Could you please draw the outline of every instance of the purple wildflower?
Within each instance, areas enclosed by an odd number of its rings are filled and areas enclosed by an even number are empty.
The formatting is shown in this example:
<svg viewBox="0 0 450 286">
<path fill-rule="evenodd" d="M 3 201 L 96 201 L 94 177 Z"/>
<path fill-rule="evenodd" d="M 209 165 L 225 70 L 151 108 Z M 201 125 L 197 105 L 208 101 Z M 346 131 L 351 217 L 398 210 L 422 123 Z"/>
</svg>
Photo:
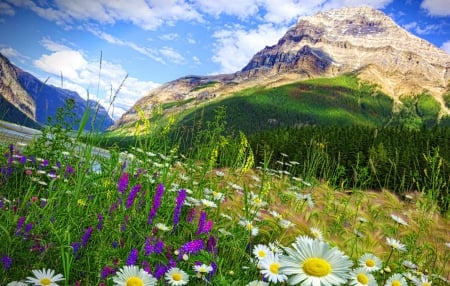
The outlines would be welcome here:
<svg viewBox="0 0 450 286">
<path fill-rule="evenodd" d="M 216 255 L 217 253 L 217 240 L 214 236 L 210 235 L 207 242 L 206 249 L 208 252 L 213 253 Z"/>
<path fill-rule="evenodd" d="M 68 163 L 65 170 L 65 174 L 68 175 L 70 175 L 74 173 L 74 168 L 69 164 Z"/>
<path fill-rule="evenodd" d="M 176 199 L 176 203 L 173 215 L 173 220 L 174 230 L 175 230 L 179 222 L 180 217 L 181 209 L 187 196 L 187 194 L 186 190 L 182 189 L 178 192 L 178 195 Z"/>
<path fill-rule="evenodd" d="M 84 248 L 87 245 L 88 241 L 89 240 L 92 233 L 93 229 L 92 227 L 89 227 L 86 231 L 82 238 L 82 242 L 81 243 Z"/>
<path fill-rule="evenodd" d="M 152 243 L 152 239 L 151 238 L 147 238 L 144 245 L 144 252 L 146 256 L 147 256 L 153 253 L 157 254 L 161 254 L 163 252 L 164 246 L 164 242 L 161 240 L 159 240 L 154 243 Z"/>
<path fill-rule="evenodd" d="M 79 242 L 73 242 L 75 243 L 71 243 L 71 247 L 73 248 L 73 253 L 75 257 L 78 257 L 78 255 L 77 255 L 79 250 L 81 246 L 81 243 Z"/>
<path fill-rule="evenodd" d="M 145 260 L 142 262 L 142 267 L 144 270 L 146 272 L 150 274 L 151 272 L 151 268 L 149 263 Z"/>
<path fill-rule="evenodd" d="M 191 208 L 188 213 L 186 220 L 189 224 L 190 223 L 193 221 L 195 214 L 196 211 L 195 208 Z"/>
<path fill-rule="evenodd" d="M 166 266 L 163 264 L 158 264 L 155 268 L 155 270 L 153 274 L 155 278 L 159 280 L 160 278 L 164 276 L 164 275 L 167 271 L 168 270 L 167 266 Z"/>
<path fill-rule="evenodd" d="M 126 207 L 127 209 L 131 207 L 132 206 L 137 195 L 141 188 L 141 184 L 136 184 L 131 190 L 126 203 Z"/>
<path fill-rule="evenodd" d="M 103 228 L 103 215 L 100 213 L 98 213 L 97 218 L 98 220 L 97 229 L 100 230 Z"/>
<path fill-rule="evenodd" d="M 159 184 L 156 191 L 154 198 L 152 210 L 151 208 L 148 218 L 148 224 L 152 224 L 153 219 L 156 215 L 157 211 L 159 208 L 161 204 L 161 200 L 164 192 L 164 186 L 163 184 Z"/>
<path fill-rule="evenodd" d="M 203 240 L 199 239 L 195 240 L 193 240 L 188 242 L 184 244 L 180 247 L 180 255 L 185 254 L 195 254 L 204 249 L 204 245 Z"/>
<path fill-rule="evenodd" d="M 204 225 L 205 227 L 206 217 L 206 212 L 202 210 L 200 214 L 199 220 L 198 227 L 196 234 L 198 235 L 202 233 L 203 231 Z"/>
<path fill-rule="evenodd" d="M 6 271 L 8 271 L 11 266 L 12 262 L 13 262 L 12 258 L 8 257 L 10 256 L 4 255 L 1 260 L 2 263 L 5 270 Z"/>
<path fill-rule="evenodd" d="M 127 259 L 126 264 L 127 266 L 136 265 L 138 257 L 138 250 L 135 248 L 133 248 L 130 252 L 130 253 Z"/>
<path fill-rule="evenodd" d="M 129 174 L 126 172 L 122 173 L 122 174 L 118 184 L 118 192 L 122 194 L 124 194 L 125 191 L 128 187 L 129 178 Z"/>
<path fill-rule="evenodd" d="M 104 267 L 101 272 L 101 279 L 105 279 L 110 275 L 115 274 L 116 271 L 111 267 L 107 265 L 107 266 Z"/>
<path fill-rule="evenodd" d="M 23 216 L 21 217 L 20 217 L 17 223 L 17 225 L 15 233 L 17 235 L 19 235 L 22 228 L 24 222 L 26 218 L 27 217 Z"/>
</svg>

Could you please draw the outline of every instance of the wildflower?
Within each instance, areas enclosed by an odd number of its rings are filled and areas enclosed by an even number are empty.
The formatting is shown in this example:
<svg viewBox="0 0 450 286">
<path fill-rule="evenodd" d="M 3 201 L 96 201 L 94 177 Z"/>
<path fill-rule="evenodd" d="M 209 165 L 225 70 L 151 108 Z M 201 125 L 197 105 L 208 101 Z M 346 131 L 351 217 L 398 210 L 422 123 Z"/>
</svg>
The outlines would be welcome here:
<svg viewBox="0 0 450 286">
<path fill-rule="evenodd" d="M 399 216 L 392 214 L 391 213 L 391 217 L 396 223 L 406 226 L 408 226 L 408 224 L 404 219 Z"/>
<path fill-rule="evenodd" d="M 392 247 L 392 249 L 397 250 L 403 252 L 407 251 L 406 246 L 399 241 L 395 239 L 391 238 L 386 238 L 387 242 L 388 245 Z"/>
<path fill-rule="evenodd" d="M 259 232 L 259 228 L 253 225 L 253 223 L 251 221 L 247 220 L 244 219 L 244 220 L 239 221 L 239 225 L 243 226 L 248 231 L 251 233 L 251 236 L 256 236 Z"/>
<path fill-rule="evenodd" d="M 128 266 L 135 265 L 137 263 L 138 255 L 138 250 L 135 248 L 133 248 L 130 252 L 126 262 L 127 267 Z"/>
<path fill-rule="evenodd" d="M 404 260 L 402 263 L 402 265 L 410 269 L 417 270 L 418 268 L 418 266 L 412 262 L 408 260 Z"/>
<path fill-rule="evenodd" d="M 123 173 L 122 174 L 118 184 L 118 192 L 122 194 L 124 194 L 125 191 L 128 187 L 129 178 L 129 174 L 125 172 Z"/>
<path fill-rule="evenodd" d="M 365 253 L 360 257 L 358 261 L 358 265 L 369 272 L 374 272 L 380 270 L 382 266 L 381 260 L 376 256 L 370 253 Z"/>
<path fill-rule="evenodd" d="M 137 195 L 141 188 L 141 184 L 136 184 L 131 190 L 127 199 L 126 206 L 127 210 L 128 209 L 132 206 Z"/>
<path fill-rule="evenodd" d="M 175 267 L 170 269 L 169 270 L 165 275 L 165 278 L 169 285 L 175 285 L 173 286 L 182 285 L 186 285 L 189 281 L 189 277 L 187 273 L 182 270 L 178 268 Z"/>
<path fill-rule="evenodd" d="M 12 262 L 13 262 L 12 258 L 7 255 L 4 255 L 1 260 L 1 261 L 3 265 L 3 267 L 7 272 L 11 266 Z"/>
<path fill-rule="evenodd" d="M 137 266 L 133 265 L 129 266 L 125 266 L 117 272 L 113 280 L 116 286 L 140 285 L 143 286 L 152 286 L 157 284 L 157 280 L 153 276 Z"/>
<path fill-rule="evenodd" d="M 196 274 L 197 278 L 205 279 L 208 274 L 213 271 L 213 269 L 211 265 L 202 264 L 200 265 L 194 265 L 193 268 Z"/>
<path fill-rule="evenodd" d="M 396 273 L 397 274 L 394 274 L 386 281 L 385 286 L 406 286 L 408 285 L 404 277 L 400 274 Z"/>
<path fill-rule="evenodd" d="M 280 268 L 281 264 L 280 263 L 278 254 L 274 254 L 273 252 L 268 252 L 266 257 L 264 259 L 260 260 L 261 274 L 270 282 L 278 283 L 279 282 L 283 282 L 287 280 L 288 279 L 286 275 L 282 272 L 281 273 Z"/>
<path fill-rule="evenodd" d="M 27 217 L 23 216 L 18 219 L 16 230 L 15 233 L 17 235 L 19 235 L 24 223 L 26 218 Z"/>
<path fill-rule="evenodd" d="M 269 283 L 263 281 L 255 280 L 250 282 L 245 286 L 269 286 Z"/>
<path fill-rule="evenodd" d="M 173 221 L 174 229 L 175 229 L 179 222 L 180 217 L 181 209 L 187 196 L 187 194 L 186 190 L 182 189 L 178 192 L 178 195 L 176 199 L 176 203 L 175 208 L 173 214 Z"/>
<path fill-rule="evenodd" d="M 163 232 L 168 231 L 172 229 L 163 223 L 157 223 L 155 226 L 158 230 L 165 231 Z"/>
<path fill-rule="evenodd" d="M 202 234 L 203 233 L 207 233 L 211 230 L 213 223 L 213 221 L 211 220 L 206 221 L 206 212 L 202 211 L 201 211 L 199 219 L 198 229 L 196 233 L 198 235 Z"/>
<path fill-rule="evenodd" d="M 26 286 L 29 285 L 20 281 L 11 281 L 13 282 L 9 282 L 6 286 Z"/>
<path fill-rule="evenodd" d="M 86 201 L 85 200 L 80 198 L 80 199 L 77 200 L 77 203 L 78 205 L 83 207 L 86 206 Z"/>
<path fill-rule="evenodd" d="M 311 234 L 313 237 L 314 238 L 319 240 L 323 240 L 323 235 L 321 230 L 317 228 L 313 227 L 311 227 L 310 230 Z"/>
<path fill-rule="evenodd" d="M 415 285 L 420 286 L 431 286 L 432 282 L 428 279 L 428 276 L 422 274 L 420 278 L 421 279 L 417 278 L 414 281 Z"/>
<path fill-rule="evenodd" d="M 299 201 L 306 201 L 308 204 L 311 210 L 314 206 L 314 203 L 310 194 L 304 194 L 296 193 L 296 199 Z"/>
<path fill-rule="evenodd" d="M 199 239 L 197 240 L 193 240 L 186 243 L 181 246 L 179 250 L 180 254 L 185 254 L 185 253 L 189 254 L 193 254 L 197 253 L 203 249 L 204 249 L 204 245 L 203 240 Z"/>
<path fill-rule="evenodd" d="M 162 253 L 162 252 L 164 248 L 164 242 L 161 240 L 159 240 L 154 243 L 152 243 L 152 239 L 151 238 L 147 238 L 144 244 L 144 252 L 146 256 L 147 256 L 153 253 L 159 254 Z"/>
<path fill-rule="evenodd" d="M 365 285 L 372 286 L 377 286 L 377 283 L 373 275 L 366 269 L 362 267 L 354 269 L 350 273 L 350 278 L 349 285 L 356 286 L 367 286 Z"/>
<path fill-rule="evenodd" d="M 214 202 L 209 200 L 203 199 L 201 199 L 201 202 L 203 206 L 210 208 L 217 208 L 217 204 Z"/>
<path fill-rule="evenodd" d="M 284 249 L 288 255 L 280 256 L 281 272 L 287 275 L 293 275 L 288 279 L 289 284 L 300 284 L 305 286 L 314 285 L 339 285 L 345 283 L 349 277 L 349 273 L 352 262 L 347 256 L 335 247 L 330 250 L 328 243 L 321 241 L 303 237 L 299 237 L 292 245 L 292 248 L 286 247 Z"/>
<path fill-rule="evenodd" d="M 86 231 L 82 238 L 82 242 L 81 243 L 84 248 L 87 244 L 90 237 L 92 233 L 93 229 L 92 227 L 89 227 Z"/>
<path fill-rule="evenodd" d="M 114 269 L 107 265 L 107 266 L 104 267 L 101 272 L 101 279 L 105 279 L 110 275 L 115 273 Z"/>
<path fill-rule="evenodd" d="M 268 246 L 262 244 L 259 244 L 255 245 L 252 252 L 258 260 L 262 260 L 262 259 L 266 258 L 269 252 L 272 252 L 269 248 Z"/>
<path fill-rule="evenodd" d="M 52 286 L 59 286 L 56 282 L 64 280 L 63 274 L 59 274 L 55 275 L 55 271 L 51 269 L 43 269 L 41 270 L 32 270 L 34 277 L 27 277 L 26 283 L 33 284 L 31 285 Z"/>
<path fill-rule="evenodd" d="M 98 220 L 97 229 L 100 230 L 103 228 L 103 215 L 100 213 L 98 213 L 97 218 Z"/>
<path fill-rule="evenodd" d="M 148 224 L 152 224 L 153 219 L 156 215 L 157 211 L 159 208 L 161 204 L 161 200 L 164 192 L 164 186 L 163 184 L 159 184 L 156 191 L 153 202 L 153 206 L 151 210 L 150 211 L 148 218 Z"/>
</svg>

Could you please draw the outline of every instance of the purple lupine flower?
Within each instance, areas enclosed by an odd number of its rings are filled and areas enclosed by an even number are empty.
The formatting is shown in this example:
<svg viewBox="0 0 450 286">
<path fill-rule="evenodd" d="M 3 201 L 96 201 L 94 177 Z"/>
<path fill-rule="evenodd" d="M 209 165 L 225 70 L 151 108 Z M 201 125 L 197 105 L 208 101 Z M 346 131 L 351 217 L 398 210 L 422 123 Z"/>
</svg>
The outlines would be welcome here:
<svg viewBox="0 0 450 286">
<path fill-rule="evenodd" d="M 21 164 L 25 164 L 26 163 L 26 159 L 27 159 L 25 155 L 21 155 L 19 159 L 19 161 Z"/>
<path fill-rule="evenodd" d="M 133 248 L 130 252 L 130 253 L 127 259 L 126 264 L 127 266 L 136 265 L 138 257 L 138 250 L 135 248 Z"/>
<path fill-rule="evenodd" d="M 16 232 L 15 230 L 15 235 L 19 235 L 22 228 L 24 222 L 26 218 L 27 217 L 23 216 L 19 218 L 17 223 Z"/>
<path fill-rule="evenodd" d="M 4 255 L 1 260 L 1 261 L 3 265 L 3 269 L 4 267 L 5 271 L 8 271 L 11 266 L 13 261 L 12 258 L 7 255 Z"/>
<path fill-rule="evenodd" d="M 214 236 L 210 235 L 207 242 L 206 249 L 209 252 L 214 254 L 215 256 L 217 253 L 217 240 Z"/>
<path fill-rule="evenodd" d="M 145 260 L 142 262 L 142 267 L 144 270 L 146 272 L 150 274 L 151 272 L 151 268 L 149 263 Z"/>
<path fill-rule="evenodd" d="M 100 230 L 103 228 L 103 215 L 100 213 L 98 213 L 97 218 L 98 220 L 97 229 Z"/>
<path fill-rule="evenodd" d="M 75 243 L 71 243 L 71 247 L 73 248 L 73 253 L 76 258 L 78 256 L 78 252 L 81 247 L 81 243 L 79 242 L 73 242 Z"/>
<path fill-rule="evenodd" d="M 127 210 L 128 209 L 132 206 L 137 195 L 141 188 L 141 184 L 136 184 L 131 190 L 129 195 L 127 199 L 126 206 Z"/>
<path fill-rule="evenodd" d="M 74 168 L 69 164 L 68 163 L 65 169 L 65 173 L 66 175 L 70 175 L 74 173 Z"/>
<path fill-rule="evenodd" d="M 129 178 L 129 173 L 125 172 L 121 175 L 118 185 L 118 192 L 122 194 L 124 194 L 125 190 L 128 188 Z"/>
<path fill-rule="evenodd" d="M 81 243 L 84 248 L 87 245 L 88 241 L 89 240 L 92 233 L 93 229 L 92 227 L 89 227 L 86 231 L 82 238 L 82 242 Z"/>
<path fill-rule="evenodd" d="M 196 211 L 195 208 L 191 208 L 188 213 L 186 220 L 189 224 L 190 223 L 193 221 L 195 214 Z"/>
<path fill-rule="evenodd" d="M 163 264 L 158 264 L 155 268 L 155 270 L 153 274 L 155 278 L 159 280 L 160 278 L 164 276 L 168 269 L 168 267 Z"/>
<path fill-rule="evenodd" d="M 107 265 L 107 266 L 104 267 L 101 272 L 101 279 L 105 279 L 110 275 L 115 274 L 116 271 L 111 267 Z"/>
<path fill-rule="evenodd" d="M 180 217 L 181 209 L 187 196 L 187 191 L 183 189 L 181 189 L 178 193 L 178 195 L 176 199 L 176 203 L 175 208 L 173 214 L 173 220 L 174 230 L 175 230 L 179 222 Z"/>
<path fill-rule="evenodd" d="M 150 211 L 148 218 L 148 224 L 152 224 L 153 219 L 156 215 L 157 211 L 159 208 L 161 204 L 161 200 L 164 192 L 164 185 L 160 183 L 157 187 L 153 202 L 153 206 L 151 210 Z"/>
<path fill-rule="evenodd" d="M 24 237 L 28 237 L 29 236 L 31 231 L 33 227 L 33 224 L 31 223 L 27 223 L 29 224 L 25 224 L 27 225 L 25 226 L 23 235 Z"/>
<path fill-rule="evenodd" d="M 154 243 L 152 243 L 152 239 L 151 238 L 147 238 L 144 245 L 144 252 L 146 256 L 147 256 L 153 253 L 157 254 L 161 254 L 163 252 L 165 244 L 164 245 L 164 241 L 160 240 L 159 240 Z"/>
<path fill-rule="evenodd" d="M 183 254 L 195 254 L 204 249 L 204 244 L 203 240 L 199 239 L 195 240 L 193 240 L 186 243 L 181 246 L 179 250 L 180 254 L 180 256 Z"/>
<path fill-rule="evenodd" d="M 121 229 L 120 227 L 121 232 L 125 232 L 127 224 L 128 224 L 129 220 L 129 216 L 127 215 L 125 215 L 124 220 L 124 221 L 121 225 Z"/>
<path fill-rule="evenodd" d="M 198 235 L 202 233 L 203 233 L 203 231 L 206 221 L 206 212 L 202 210 L 200 214 L 199 220 L 198 227 L 196 234 Z"/>
</svg>

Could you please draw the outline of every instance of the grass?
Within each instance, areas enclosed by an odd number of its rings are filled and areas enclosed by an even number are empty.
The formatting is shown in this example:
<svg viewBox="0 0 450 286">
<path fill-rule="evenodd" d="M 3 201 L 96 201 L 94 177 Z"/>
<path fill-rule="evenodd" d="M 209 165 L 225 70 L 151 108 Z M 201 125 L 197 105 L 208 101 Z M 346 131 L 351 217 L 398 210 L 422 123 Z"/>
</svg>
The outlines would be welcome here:
<svg viewBox="0 0 450 286">
<path fill-rule="evenodd" d="M 0 182 L 0 230 L 2 242 L 0 246 L 0 285 L 33 277 L 32 270 L 51 269 L 65 277 L 58 285 L 116 285 L 117 273 L 127 265 L 141 268 L 156 278 L 156 285 L 184 285 L 173 281 L 183 276 L 172 275 L 168 278 L 169 268 L 189 276 L 189 285 L 256 285 L 256 281 L 263 281 L 258 285 L 288 285 L 285 279 L 295 277 L 287 271 L 294 246 L 299 245 L 308 254 L 308 247 L 334 253 L 341 265 L 336 265 L 331 258 L 315 254 L 297 265 L 296 271 L 302 270 L 318 279 L 327 279 L 329 272 L 342 266 L 342 271 L 336 274 L 342 281 L 331 285 L 349 285 L 358 278 L 362 281 L 374 279 L 378 285 L 406 285 L 388 282 L 392 277 L 409 284 L 431 282 L 435 285 L 448 285 L 450 268 L 449 218 L 441 215 L 435 201 L 418 193 L 408 193 L 404 201 L 388 191 L 336 190 L 317 179 L 289 172 L 297 163 L 284 153 L 276 168 L 268 168 L 271 156 L 267 153 L 263 162 L 253 163 L 253 154 L 242 132 L 237 146 L 226 147 L 225 139 L 218 135 L 224 125 L 213 123 L 203 134 L 199 155 L 182 154 L 175 148 L 162 148 L 157 152 L 150 148 L 152 142 L 139 142 L 122 152 L 112 147 L 108 153 L 97 153 L 89 143 L 81 144 L 66 133 L 65 129 L 48 127 L 43 131 L 46 135 L 28 145 L 18 143 L 2 147 Z M 367 264 L 359 261 L 364 253 L 374 255 Z M 232 162 L 225 168 L 218 168 L 218 160 Z M 205 264 L 206 271 L 201 273 L 193 267 Z M 371 273 L 359 267 L 373 265 Z M 313 261 L 321 268 L 309 268 Z M 256 249 L 263 248 L 267 259 Z"/>
</svg>

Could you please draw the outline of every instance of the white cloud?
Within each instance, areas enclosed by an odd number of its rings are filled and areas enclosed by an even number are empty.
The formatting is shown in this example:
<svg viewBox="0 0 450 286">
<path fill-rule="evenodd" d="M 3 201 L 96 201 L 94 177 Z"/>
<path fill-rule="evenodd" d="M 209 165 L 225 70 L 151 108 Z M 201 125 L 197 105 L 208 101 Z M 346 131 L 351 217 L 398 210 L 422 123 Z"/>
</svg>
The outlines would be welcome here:
<svg viewBox="0 0 450 286">
<path fill-rule="evenodd" d="M 440 48 L 450 54 L 450 40 L 445 42 L 441 45 L 441 47 Z"/>
<path fill-rule="evenodd" d="M 324 9 L 336 8 L 347 7 L 363 6 L 363 5 L 372 7 L 376 9 L 380 9 L 384 8 L 394 1 L 392 0 L 332 0 L 330 1 L 323 1 L 325 2 L 323 6 Z"/>
<path fill-rule="evenodd" d="M 0 14 L 5 15 L 11 16 L 15 15 L 15 12 L 12 6 L 7 3 L 1 2 L 0 5 Z"/>
<path fill-rule="evenodd" d="M 421 8 L 426 9 L 429 15 L 436 16 L 450 16 L 450 1 L 446 0 L 424 0 L 421 4 Z"/>
<path fill-rule="evenodd" d="M 222 66 L 218 73 L 228 73 L 235 72 L 243 68 L 249 61 L 253 55 L 267 45 L 274 45 L 283 35 L 286 31 L 287 27 L 276 28 L 270 24 L 259 25 L 257 29 L 248 31 L 238 26 L 229 27 L 214 33 L 213 37 L 217 39 L 216 41 L 214 53 L 212 60 Z"/>
<path fill-rule="evenodd" d="M 171 47 L 169 47 L 165 46 L 158 51 L 170 61 L 176 64 L 181 64 L 185 63 L 185 59 L 181 54 L 176 51 Z"/>
<path fill-rule="evenodd" d="M 34 61 L 34 65 L 41 70 L 55 76 L 50 78 L 48 83 L 56 86 L 61 87 L 61 73 L 63 77 L 63 87 L 78 92 L 83 98 L 87 98 L 88 94 L 90 99 L 98 101 L 107 108 L 111 104 L 110 99 L 118 89 L 125 77 L 126 79 L 113 103 L 114 105 L 114 111 L 113 118 L 118 118 L 138 100 L 150 90 L 160 85 L 150 81 L 142 81 L 132 76 L 127 76 L 127 72 L 121 65 L 102 59 L 100 71 L 100 64 L 98 59 L 93 61 L 86 59 L 82 52 L 71 49 L 65 46 L 47 39 L 40 42 L 50 53 L 41 56 L 38 60 Z"/>
<path fill-rule="evenodd" d="M 121 1 L 99 0 L 94 1 L 90 0 L 66 1 L 68 0 L 54 0 L 52 6 L 45 4 L 37 4 L 30 0 L 7 0 L 13 5 L 27 8 L 33 11 L 42 17 L 60 24 L 73 24 L 74 20 L 81 21 L 85 21 L 94 20 L 103 24 L 113 24 L 119 21 L 128 22 L 147 30 L 153 30 L 165 23 L 182 20 L 187 21 L 191 20 L 202 21 L 202 17 L 188 2 L 177 0 L 168 0 L 164 1 L 160 0 L 133 0 Z"/>
<path fill-rule="evenodd" d="M 429 24 L 424 26 L 420 26 L 417 22 L 412 22 L 404 25 L 402 26 L 406 29 L 415 33 L 419 35 L 425 35 L 430 34 L 439 30 L 442 27 L 439 25 L 433 24 Z"/>
<path fill-rule="evenodd" d="M 259 6 L 263 3 L 261 0 L 217 0 L 213 1 L 209 0 L 199 0 L 195 2 L 197 3 L 199 9 L 209 14 L 213 15 L 217 17 L 222 14 L 224 14 L 236 16 L 242 19 L 246 19 L 250 16 L 257 14 L 259 10 Z"/>
<path fill-rule="evenodd" d="M 178 38 L 180 36 L 176 33 L 170 33 L 168 34 L 164 34 L 160 36 L 160 39 L 170 41 L 172 41 Z"/>
<path fill-rule="evenodd" d="M 0 48 L 0 53 L 9 59 L 14 57 L 19 56 L 19 52 L 13 48 L 9 47 L 3 47 L 5 48 Z"/>
</svg>

